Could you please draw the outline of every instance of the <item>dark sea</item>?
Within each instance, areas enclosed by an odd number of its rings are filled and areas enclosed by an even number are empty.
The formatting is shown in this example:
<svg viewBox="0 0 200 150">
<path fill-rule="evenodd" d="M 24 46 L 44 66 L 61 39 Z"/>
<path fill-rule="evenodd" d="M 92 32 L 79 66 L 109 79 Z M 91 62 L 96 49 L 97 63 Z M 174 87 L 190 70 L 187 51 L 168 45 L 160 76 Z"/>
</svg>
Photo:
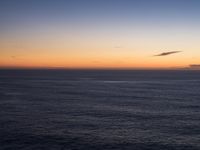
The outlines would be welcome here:
<svg viewBox="0 0 200 150">
<path fill-rule="evenodd" d="M 182 70 L 161 71 L 151 70 L 70 70 L 19 70 L 15 69 L 9 70 L 0 70 L 0 150 L 200 150 L 200 71 Z"/>
</svg>

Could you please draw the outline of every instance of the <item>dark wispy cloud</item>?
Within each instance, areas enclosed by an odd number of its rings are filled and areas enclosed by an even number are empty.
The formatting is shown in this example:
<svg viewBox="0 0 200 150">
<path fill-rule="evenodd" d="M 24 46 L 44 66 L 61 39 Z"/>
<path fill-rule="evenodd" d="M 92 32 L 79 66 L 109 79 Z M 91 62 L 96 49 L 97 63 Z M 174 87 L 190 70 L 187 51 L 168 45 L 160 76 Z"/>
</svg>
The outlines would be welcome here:
<svg viewBox="0 0 200 150">
<path fill-rule="evenodd" d="M 177 53 L 181 52 L 183 51 L 167 51 L 169 52 L 164 52 L 153 56 L 165 56 Z"/>
<path fill-rule="evenodd" d="M 24 59 L 17 56 L 13 56 L 15 55 L 9 57 L 14 60 L 22 60 Z"/>
<path fill-rule="evenodd" d="M 114 48 L 118 49 L 122 48 L 122 46 L 115 46 Z"/>
<path fill-rule="evenodd" d="M 200 64 L 192 64 L 188 67 L 196 69 L 194 68 L 196 68 L 200 69 Z"/>
<path fill-rule="evenodd" d="M 101 62 L 97 60 L 93 60 L 95 61 L 92 61 L 92 63 L 99 63 Z"/>
<path fill-rule="evenodd" d="M 191 64 L 187 67 L 183 68 L 183 69 L 196 70 L 200 70 L 200 64 Z"/>
</svg>

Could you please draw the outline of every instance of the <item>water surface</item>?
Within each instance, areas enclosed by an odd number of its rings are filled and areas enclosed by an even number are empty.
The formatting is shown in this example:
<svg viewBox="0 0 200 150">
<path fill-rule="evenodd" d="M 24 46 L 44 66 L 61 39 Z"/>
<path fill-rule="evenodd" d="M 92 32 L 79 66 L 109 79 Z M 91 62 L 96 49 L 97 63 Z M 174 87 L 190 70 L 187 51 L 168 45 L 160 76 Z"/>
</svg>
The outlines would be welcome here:
<svg viewBox="0 0 200 150">
<path fill-rule="evenodd" d="M 169 71 L 115 70 L 0 70 L 0 149 L 3 150 L 90 150 L 108 150 L 112 149 L 119 150 L 200 150 L 200 71 Z"/>
</svg>

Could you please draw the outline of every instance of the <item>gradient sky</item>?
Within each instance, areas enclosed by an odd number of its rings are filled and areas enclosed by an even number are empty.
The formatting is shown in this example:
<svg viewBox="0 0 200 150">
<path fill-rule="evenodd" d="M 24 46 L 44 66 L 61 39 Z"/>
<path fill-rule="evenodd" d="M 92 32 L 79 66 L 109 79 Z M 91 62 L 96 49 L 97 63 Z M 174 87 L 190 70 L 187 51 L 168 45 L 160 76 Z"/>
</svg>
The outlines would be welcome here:
<svg viewBox="0 0 200 150">
<path fill-rule="evenodd" d="M 55 67 L 78 68 L 156 68 L 184 67 L 190 64 L 200 64 L 200 0 L 0 0 L 0 67 Z M 152 57 L 155 55 L 170 51 L 181 51 L 183 52 L 161 57 Z"/>
</svg>

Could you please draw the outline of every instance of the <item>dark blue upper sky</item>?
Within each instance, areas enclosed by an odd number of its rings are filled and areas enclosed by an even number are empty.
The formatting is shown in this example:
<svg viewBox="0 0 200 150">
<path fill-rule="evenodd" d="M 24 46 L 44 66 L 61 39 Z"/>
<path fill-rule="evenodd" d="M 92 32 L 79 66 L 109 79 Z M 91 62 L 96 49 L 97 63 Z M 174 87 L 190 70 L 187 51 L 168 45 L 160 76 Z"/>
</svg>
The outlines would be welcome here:
<svg viewBox="0 0 200 150">
<path fill-rule="evenodd" d="M 100 23 L 109 22 L 115 21 L 119 23 L 124 21 L 127 22 L 133 22 L 137 23 L 139 22 L 143 23 L 153 21 L 156 26 L 156 22 L 162 22 L 171 24 L 176 22 L 181 21 L 181 23 L 189 23 L 187 22 L 199 23 L 200 5 L 200 0 L 0 0 L 0 21 L 1 25 L 8 26 L 25 22 L 32 22 L 33 24 L 42 21 L 59 21 L 67 23 L 80 22 L 78 23 L 91 22 L 96 21 Z"/>
</svg>

